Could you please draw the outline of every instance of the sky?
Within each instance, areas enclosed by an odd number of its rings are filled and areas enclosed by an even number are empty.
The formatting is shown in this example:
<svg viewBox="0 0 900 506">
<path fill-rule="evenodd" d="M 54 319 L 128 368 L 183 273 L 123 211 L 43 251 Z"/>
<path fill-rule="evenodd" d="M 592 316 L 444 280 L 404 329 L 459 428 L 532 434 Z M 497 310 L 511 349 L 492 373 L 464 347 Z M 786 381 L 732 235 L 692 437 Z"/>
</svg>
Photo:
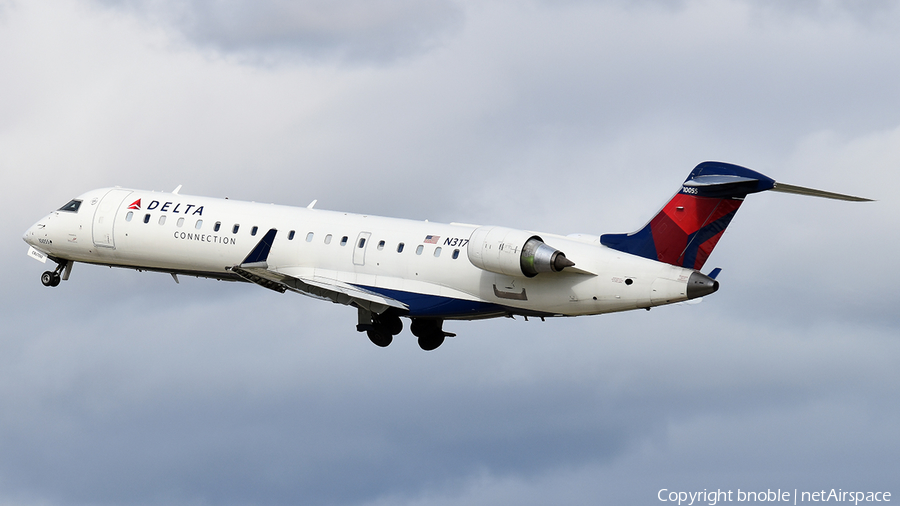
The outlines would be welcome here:
<svg viewBox="0 0 900 506">
<path fill-rule="evenodd" d="M 6 270 L 0 293 L 0 505 L 297 505 L 373 506 L 661 504 L 659 491 L 884 491 L 900 495 L 900 325 L 896 252 L 900 246 L 900 6 L 890 1 L 682 1 L 230 0 L 0 0 L 0 167 L 6 192 L 0 203 L 0 254 Z M 75 264 L 71 279 L 53 290 L 38 282 L 44 267 L 27 256 L 22 233 L 41 217 L 87 190 L 114 185 L 276 203 L 399 217 L 507 226 L 560 234 L 629 232 L 638 229 L 664 204 L 695 165 L 707 159 L 741 164 L 786 183 L 874 198 L 876 203 L 849 203 L 769 192 L 749 197 L 706 265 L 722 268 L 720 291 L 697 304 L 591 317 L 448 322 L 444 329 L 459 334 L 434 352 L 422 352 L 407 330 L 383 350 L 355 331 L 354 309 L 238 284 Z"/>
</svg>

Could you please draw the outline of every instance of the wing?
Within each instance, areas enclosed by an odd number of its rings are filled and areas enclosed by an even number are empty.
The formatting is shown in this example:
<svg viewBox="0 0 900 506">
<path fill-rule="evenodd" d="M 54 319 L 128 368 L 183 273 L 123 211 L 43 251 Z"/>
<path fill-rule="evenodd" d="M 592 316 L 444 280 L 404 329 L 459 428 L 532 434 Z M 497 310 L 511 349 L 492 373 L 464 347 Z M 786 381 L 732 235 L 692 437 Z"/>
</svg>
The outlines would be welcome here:
<svg viewBox="0 0 900 506">
<path fill-rule="evenodd" d="M 281 293 L 289 290 L 316 298 L 332 301 L 336 303 L 361 307 L 379 315 L 391 307 L 407 311 L 408 306 L 401 302 L 338 280 L 319 276 L 307 277 L 298 277 L 270 268 L 267 263 L 267 258 L 277 233 L 277 229 L 270 229 L 241 264 L 230 267 L 231 271 L 248 281 Z"/>
</svg>

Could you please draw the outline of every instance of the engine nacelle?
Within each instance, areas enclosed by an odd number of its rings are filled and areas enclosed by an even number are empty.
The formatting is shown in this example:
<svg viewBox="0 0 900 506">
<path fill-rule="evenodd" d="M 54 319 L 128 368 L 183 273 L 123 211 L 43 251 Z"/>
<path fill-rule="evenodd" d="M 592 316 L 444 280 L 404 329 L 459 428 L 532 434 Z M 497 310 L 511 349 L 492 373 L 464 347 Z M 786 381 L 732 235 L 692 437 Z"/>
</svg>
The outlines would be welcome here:
<svg viewBox="0 0 900 506">
<path fill-rule="evenodd" d="M 484 270 L 507 275 L 532 277 L 542 272 L 558 272 L 575 264 L 566 258 L 565 254 L 545 244 L 540 237 L 525 231 L 500 227 L 480 227 L 471 234 L 467 249 L 467 256 L 474 265 Z"/>
</svg>

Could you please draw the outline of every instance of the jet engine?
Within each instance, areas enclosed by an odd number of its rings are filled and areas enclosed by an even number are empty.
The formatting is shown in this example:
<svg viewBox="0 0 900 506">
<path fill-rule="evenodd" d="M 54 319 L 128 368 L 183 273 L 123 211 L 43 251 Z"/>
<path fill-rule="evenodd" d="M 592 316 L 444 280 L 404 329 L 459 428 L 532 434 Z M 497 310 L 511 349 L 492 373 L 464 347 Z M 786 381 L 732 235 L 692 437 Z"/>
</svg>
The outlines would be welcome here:
<svg viewBox="0 0 900 506">
<path fill-rule="evenodd" d="M 575 266 L 574 262 L 567 259 L 564 253 L 545 244 L 540 237 L 529 232 L 501 227 L 480 227 L 471 234 L 467 249 L 467 256 L 474 265 L 484 270 L 507 275 L 533 277 L 542 272 L 559 272 L 568 267 Z"/>
</svg>

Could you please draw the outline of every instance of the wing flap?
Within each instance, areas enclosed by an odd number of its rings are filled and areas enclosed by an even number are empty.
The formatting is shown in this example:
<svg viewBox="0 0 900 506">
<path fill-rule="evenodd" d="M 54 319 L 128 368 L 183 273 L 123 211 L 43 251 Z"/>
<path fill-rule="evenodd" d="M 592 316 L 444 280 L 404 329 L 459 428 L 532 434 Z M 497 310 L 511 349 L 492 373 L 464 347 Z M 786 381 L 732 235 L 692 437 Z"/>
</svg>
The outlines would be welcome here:
<svg viewBox="0 0 900 506">
<path fill-rule="evenodd" d="M 320 299 L 327 300 L 346 305 L 353 305 L 367 309 L 377 314 L 381 314 L 389 308 L 407 310 L 409 306 L 399 301 L 334 279 L 319 277 L 309 278 L 292 276 L 253 262 L 232 267 L 231 270 L 243 278 L 261 286 L 283 293 L 288 290 Z"/>
<path fill-rule="evenodd" d="M 361 300 L 385 306 L 404 310 L 409 309 L 407 305 L 395 299 L 383 296 L 374 292 L 332 279 L 317 277 L 312 279 L 306 278 L 296 278 L 289 276 L 283 275 L 295 281 L 300 285 L 306 285 L 299 289 L 305 292 L 310 292 L 317 289 L 326 293 L 334 293 L 341 294 L 352 299 L 356 302 Z"/>
<path fill-rule="evenodd" d="M 268 231 L 240 265 L 231 266 L 230 270 L 246 280 L 272 290 L 282 293 L 289 290 L 320 299 L 331 300 L 336 303 L 358 306 L 379 314 L 391 307 L 407 311 L 408 306 L 400 301 L 333 279 L 315 276 L 311 278 L 293 276 L 268 267 L 267 259 L 278 230 L 273 228 Z"/>
</svg>

